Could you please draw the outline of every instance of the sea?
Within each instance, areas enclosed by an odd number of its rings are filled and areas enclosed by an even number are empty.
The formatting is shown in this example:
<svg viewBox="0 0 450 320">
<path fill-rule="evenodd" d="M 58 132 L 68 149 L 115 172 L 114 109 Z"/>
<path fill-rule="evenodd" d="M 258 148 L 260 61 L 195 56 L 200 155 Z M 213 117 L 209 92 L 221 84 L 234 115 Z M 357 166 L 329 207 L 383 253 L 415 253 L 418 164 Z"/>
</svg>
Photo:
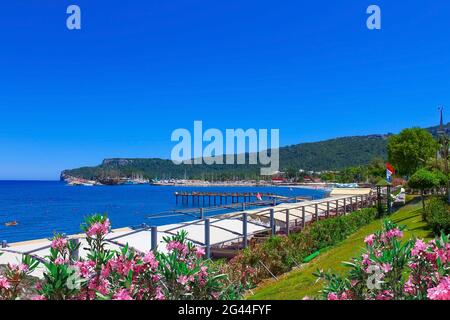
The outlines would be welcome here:
<svg viewBox="0 0 450 320">
<path fill-rule="evenodd" d="M 270 187 L 195 187 L 173 186 L 133 185 L 80 187 L 69 186 L 60 181 L 0 181 L 0 241 L 5 240 L 9 243 L 42 238 L 51 238 L 55 232 L 69 234 L 75 234 L 81 231 L 80 226 L 86 216 L 95 213 L 107 214 L 111 221 L 112 228 L 131 227 L 138 227 L 143 224 L 157 226 L 196 219 L 195 216 L 176 213 L 203 206 L 202 202 L 193 204 L 190 200 L 188 205 L 181 202 L 176 203 L 175 192 L 251 192 L 272 193 L 282 196 L 292 197 L 297 196 L 309 196 L 315 199 L 323 198 L 326 194 L 322 189 L 296 188 L 278 186 Z M 16 226 L 5 226 L 5 222 L 18 221 Z"/>
</svg>

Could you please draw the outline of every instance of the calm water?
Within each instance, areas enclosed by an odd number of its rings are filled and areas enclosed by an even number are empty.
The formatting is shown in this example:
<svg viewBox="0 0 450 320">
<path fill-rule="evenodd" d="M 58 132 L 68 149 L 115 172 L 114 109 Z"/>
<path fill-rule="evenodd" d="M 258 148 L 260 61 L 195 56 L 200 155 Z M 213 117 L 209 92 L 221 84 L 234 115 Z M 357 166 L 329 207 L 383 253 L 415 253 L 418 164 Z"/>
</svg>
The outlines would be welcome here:
<svg viewBox="0 0 450 320">
<path fill-rule="evenodd" d="M 204 191 L 243 192 L 269 192 L 287 196 L 312 196 L 316 198 L 324 197 L 324 192 L 319 190 L 279 187 L 167 187 L 144 185 L 84 187 L 70 187 L 61 182 L 51 181 L 0 181 L 0 240 L 11 242 L 40 238 L 51 237 L 55 231 L 71 234 L 79 232 L 81 223 L 85 215 L 96 212 L 107 213 L 111 220 L 113 228 L 132 226 L 137 226 L 143 223 L 150 225 L 159 225 L 182 221 L 191 220 L 190 216 L 182 217 L 147 218 L 152 214 L 175 209 L 188 208 L 180 204 L 177 206 L 173 192 L 178 191 Z M 5 227 L 4 222 L 17 220 L 20 225 L 12 227 Z"/>
</svg>

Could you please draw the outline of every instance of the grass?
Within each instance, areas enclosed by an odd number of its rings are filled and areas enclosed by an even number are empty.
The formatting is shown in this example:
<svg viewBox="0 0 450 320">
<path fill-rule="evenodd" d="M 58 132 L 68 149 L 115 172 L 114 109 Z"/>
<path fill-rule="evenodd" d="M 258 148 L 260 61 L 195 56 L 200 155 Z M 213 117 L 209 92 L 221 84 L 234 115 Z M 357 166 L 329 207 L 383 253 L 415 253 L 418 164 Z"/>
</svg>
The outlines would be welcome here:
<svg viewBox="0 0 450 320">
<path fill-rule="evenodd" d="M 364 238 L 369 234 L 373 233 L 381 228 L 382 224 L 382 220 L 378 219 L 368 225 L 363 227 L 358 231 L 339 244 L 321 254 L 310 262 L 284 275 L 277 280 L 268 280 L 259 285 L 252 293 L 248 294 L 246 298 L 250 300 L 296 300 L 301 299 L 306 296 L 313 297 L 317 296 L 322 286 L 313 275 L 318 269 L 331 270 L 336 273 L 345 273 L 347 268 L 340 263 L 343 261 L 349 261 L 360 253 L 364 246 Z M 404 238 L 407 239 L 414 237 L 429 239 L 433 238 L 432 232 L 422 220 L 421 213 L 422 206 L 419 198 L 414 200 L 391 215 L 390 220 L 397 224 L 406 226 L 404 233 Z"/>
</svg>

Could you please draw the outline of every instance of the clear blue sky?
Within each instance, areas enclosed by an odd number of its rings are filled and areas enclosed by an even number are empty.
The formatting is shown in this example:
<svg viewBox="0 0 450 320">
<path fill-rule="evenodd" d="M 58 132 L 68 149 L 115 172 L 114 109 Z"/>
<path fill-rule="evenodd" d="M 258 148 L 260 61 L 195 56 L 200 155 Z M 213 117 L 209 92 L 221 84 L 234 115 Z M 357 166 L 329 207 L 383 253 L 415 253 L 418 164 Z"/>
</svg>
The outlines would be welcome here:
<svg viewBox="0 0 450 320">
<path fill-rule="evenodd" d="M 28 0 L 24 1 L 0 1 L 0 179 L 57 179 L 61 169 L 97 164 L 106 157 L 169 157 L 173 144 L 170 140 L 171 131 L 181 127 L 191 128 L 194 120 L 203 120 L 205 127 L 226 128 L 280 128 L 280 145 L 320 140 L 338 136 L 393 132 L 409 126 L 428 126 L 437 123 L 437 105 L 445 104 L 450 119 L 450 1 L 389 1 L 329 0 L 325 1 L 203 0 L 118 1 L 108 0 Z M 82 31 L 69 31 L 66 27 L 66 7 L 71 4 L 80 5 L 82 12 Z M 377 3 L 382 9 L 382 31 L 369 31 L 366 27 L 366 7 Z"/>
</svg>

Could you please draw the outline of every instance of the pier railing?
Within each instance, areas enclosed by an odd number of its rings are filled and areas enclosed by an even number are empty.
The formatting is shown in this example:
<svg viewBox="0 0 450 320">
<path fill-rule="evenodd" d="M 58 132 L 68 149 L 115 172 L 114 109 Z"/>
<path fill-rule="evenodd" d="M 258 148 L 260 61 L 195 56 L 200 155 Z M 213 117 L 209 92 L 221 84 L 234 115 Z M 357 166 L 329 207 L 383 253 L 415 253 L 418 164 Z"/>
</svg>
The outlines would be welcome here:
<svg viewBox="0 0 450 320">
<path fill-rule="evenodd" d="M 376 197 L 371 195 L 351 195 L 312 201 L 305 203 L 302 202 L 297 205 L 290 203 L 279 207 L 275 206 L 266 208 L 259 210 L 241 211 L 243 212 L 221 214 L 203 217 L 198 220 L 178 225 L 162 232 L 173 234 L 192 225 L 204 225 L 204 239 L 203 243 L 197 240 L 189 239 L 198 245 L 205 247 L 205 251 L 208 258 L 210 257 L 212 247 L 217 247 L 235 242 L 241 242 L 241 247 L 245 248 L 248 244 L 249 238 L 259 234 L 268 233 L 274 236 L 277 232 L 287 234 L 292 231 L 296 231 L 302 229 L 309 223 L 334 216 L 343 215 L 359 209 L 374 206 L 376 202 Z M 236 237 L 224 239 L 223 241 L 211 243 L 211 230 L 214 228 L 220 228 L 237 235 Z M 223 220 L 233 220 L 242 224 L 242 231 L 240 234 L 231 229 L 216 225 Z M 254 232 L 248 232 L 248 223 L 261 227 L 262 228 Z M 152 241 L 151 248 L 157 249 L 157 243 Z M 158 227 L 153 227 L 153 231 L 157 232 Z M 281 219 L 280 214 L 284 215 L 284 219 Z"/>
</svg>

